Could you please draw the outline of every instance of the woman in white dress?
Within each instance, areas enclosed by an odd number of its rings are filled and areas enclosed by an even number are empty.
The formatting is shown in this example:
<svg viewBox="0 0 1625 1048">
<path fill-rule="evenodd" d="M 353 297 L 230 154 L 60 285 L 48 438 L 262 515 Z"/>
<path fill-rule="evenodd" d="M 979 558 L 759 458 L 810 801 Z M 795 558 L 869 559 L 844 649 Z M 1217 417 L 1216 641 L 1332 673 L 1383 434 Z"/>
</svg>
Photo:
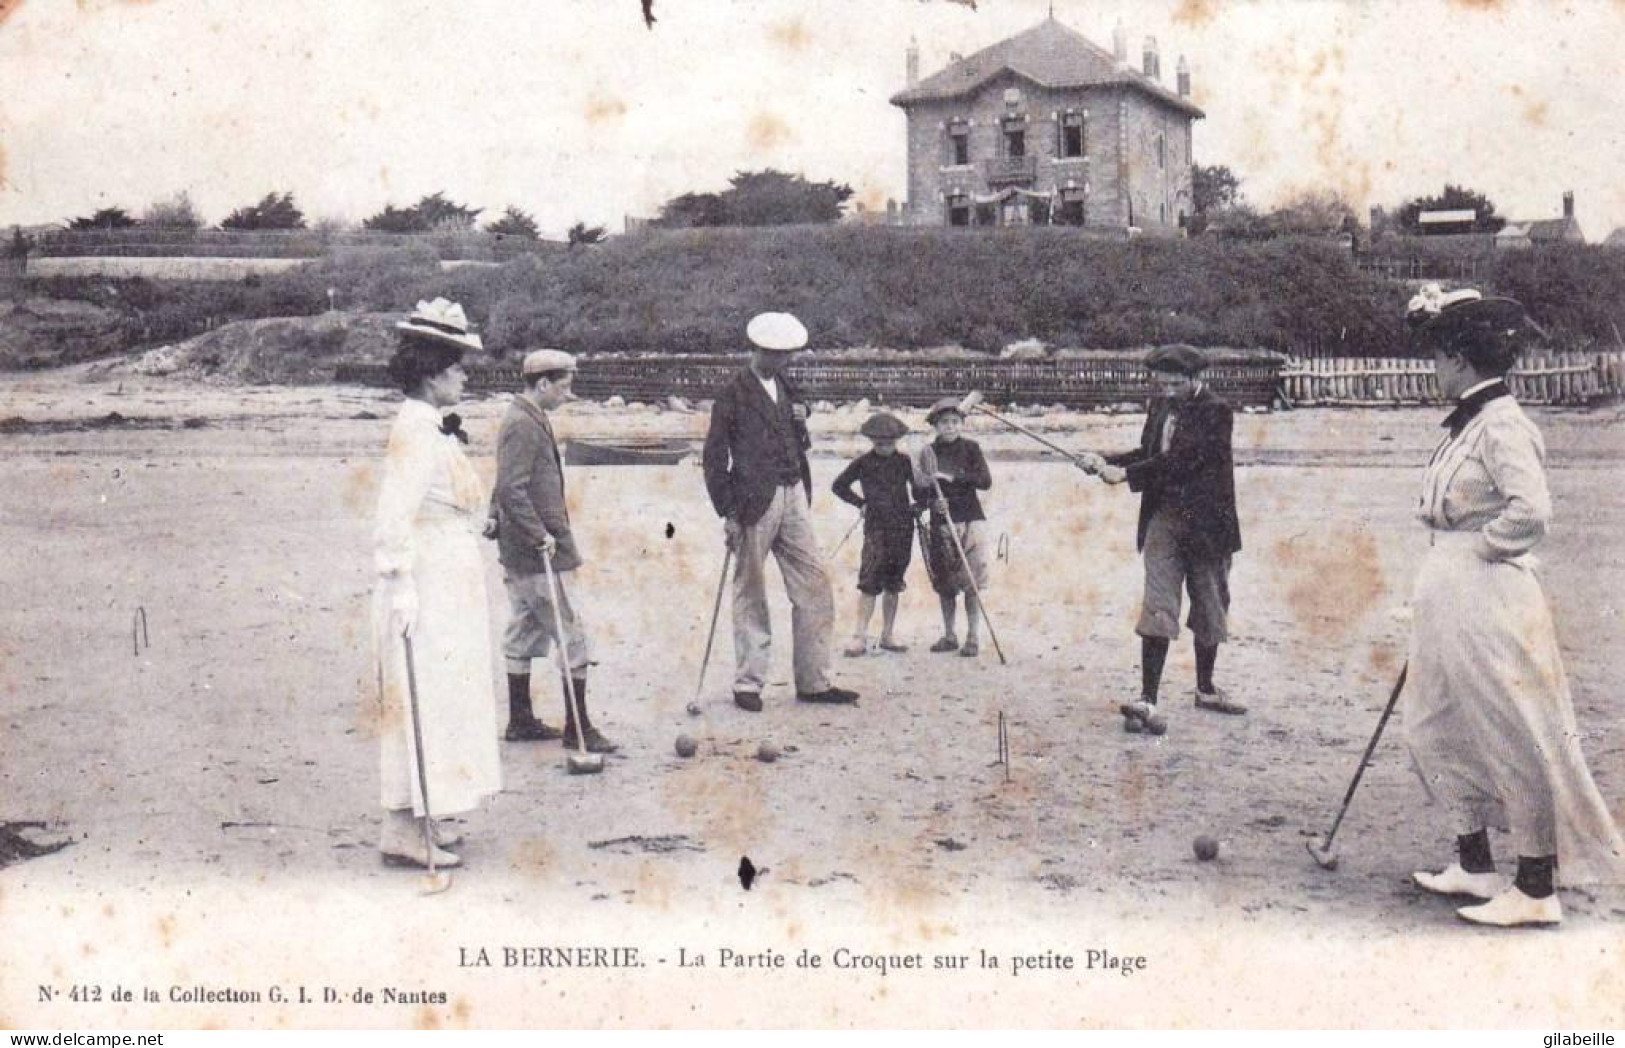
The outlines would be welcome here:
<svg viewBox="0 0 1625 1048">
<path fill-rule="evenodd" d="M 1440 872 L 1417 872 L 1414 880 L 1428 891 L 1488 900 L 1456 911 L 1464 920 L 1498 926 L 1559 923 L 1562 913 L 1554 883 L 1625 883 L 1625 846 L 1585 764 L 1554 625 L 1530 552 L 1544 537 L 1553 511 L 1544 473 L 1544 445 L 1539 431 L 1511 396 L 1504 380 L 1528 321 L 1519 303 L 1466 290 L 1444 294 L 1430 285 L 1412 300 L 1407 316 L 1414 330 L 1432 352 L 1441 394 L 1457 403 L 1425 474 L 1417 515 L 1429 530 L 1429 546 L 1416 580 L 1406 719 L 1408 746 L 1429 794 L 1450 811 L 1457 835 L 1458 859 Z M 1509 886 L 1497 875 L 1487 832 L 1490 826 L 1509 829 L 1518 859 L 1515 881 Z"/>
<path fill-rule="evenodd" d="M 406 396 L 389 437 L 374 534 L 376 584 L 373 621 L 382 708 L 380 724 L 381 801 L 385 814 L 379 848 L 386 861 L 426 866 L 428 858 L 423 819 L 470 811 L 500 789 L 494 661 L 479 537 L 487 496 L 460 443 L 467 441 L 454 414 L 442 419 L 441 410 L 460 401 L 466 377 L 460 362 L 465 350 L 482 348 L 459 305 L 438 299 L 420 303 L 412 315 L 396 325 L 400 342 L 388 368 Z M 408 688 L 405 636 L 412 641 L 429 805 L 420 790 Z M 436 866 L 458 866 L 460 858 L 447 849 L 458 842 L 447 827 L 430 824 Z"/>
</svg>

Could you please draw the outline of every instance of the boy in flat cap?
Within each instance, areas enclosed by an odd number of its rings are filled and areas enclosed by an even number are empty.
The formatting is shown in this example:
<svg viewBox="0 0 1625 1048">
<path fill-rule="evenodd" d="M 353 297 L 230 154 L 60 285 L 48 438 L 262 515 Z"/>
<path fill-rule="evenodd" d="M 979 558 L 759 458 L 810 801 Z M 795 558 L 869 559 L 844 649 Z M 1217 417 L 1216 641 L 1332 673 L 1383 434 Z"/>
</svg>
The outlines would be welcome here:
<svg viewBox="0 0 1625 1048">
<path fill-rule="evenodd" d="M 562 732 L 533 717 L 530 693 L 532 659 L 545 658 L 554 644 L 557 618 L 542 553 L 550 555 L 559 596 L 558 614 L 564 622 L 565 651 L 560 654 L 561 673 L 569 673 L 581 712 L 581 735 L 589 752 L 610 753 L 617 748 L 592 725 L 587 706 L 587 670 L 591 663 L 589 639 L 581 616 L 574 572 L 583 562 L 573 535 L 565 493 L 562 461 L 548 414 L 569 399 L 576 363 L 572 355 L 544 348 L 526 355 L 521 367 L 525 390 L 515 397 L 500 425 L 492 514 L 497 518 L 498 547 L 512 614 L 503 640 L 511 711 L 505 738 L 510 741 L 545 741 L 561 737 L 566 748 L 577 748 L 576 715 L 565 689 L 565 726 Z"/>
<path fill-rule="evenodd" d="M 770 552 L 777 560 L 792 609 L 794 678 L 799 702 L 854 703 L 858 694 L 832 685 L 828 675 L 834 626 L 834 599 L 830 578 L 810 520 L 811 480 L 806 451 L 811 442 L 806 427 L 807 410 L 783 374 L 792 355 L 806 345 L 808 333 L 799 320 L 788 313 L 762 313 L 750 320 L 745 333 L 754 347 L 750 361 L 715 398 L 702 459 L 705 482 L 714 510 L 723 518 L 727 546 L 739 554 L 733 580 L 733 614 L 736 663 L 733 698 L 737 707 L 753 713 L 762 711 L 761 691 L 771 666 L 771 624 L 766 592 L 766 560 Z"/>
<path fill-rule="evenodd" d="M 868 630 L 877 599 L 881 596 L 883 623 L 879 645 L 882 650 L 901 653 L 908 649 L 893 637 L 900 593 L 906 588 L 905 576 L 912 556 L 914 524 L 911 490 L 912 469 L 908 457 L 898 450 L 898 440 L 908 432 L 907 425 L 891 413 L 879 412 L 867 419 L 859 431 L 872 442 L 872 449 L 852 461 L 832 483 L 835 495 L 863 513 L 864 535 L 858 582 L 860 594 L 855 635 L 844 653 L 850 658 L 868 654 Z M 861 487 L 861 495 L 853 492 L 854 483 Z"/>
<path fill-rule="evenodd" d="M 935 473 L 943 498 L 936 499 L 932 487 L 922 486 L 917 494 L 931 505 L 930 548 L 924 552 L 932 567 L 931 573 L 939 598 L 944 627 L 943 636 L 930 647 L 935 654 L 957 651 L 966 658 L 979 655 L 979 627 L 982 613 L 976 593 L 985 593 L 989 585 L 985 531 L 985 514 L 977 492 L 991 489 L 993 479 L 979 443 L 960 434 L 963 416 L 959 400 L 950 396 L 935 403 L 926 416 L 936 435 L 928 449 L 935 460 Z M 963 592 L 967 626 L 962 648 L 955 633 L 956 598 Z M 958 544 L 947 530 L 952 527 L 958 536 Z"/>
<path fill-rule="evenodd" d="M 1151 406 L 1138 449 L 1108 456 L 1081 455 L 1079 465 L 1111 484 L 1125 483 L 1142 495 L 1136 542 L 1143 555 L 1145 582 L 1142 610 L 1135 630 L 1142 639 L 1142 695 L 1138 702 L 1122 704 L 1126 731 L 1162 730 L 1157 704 L 1162 672 L 1171 641 L 1178 637 L 1182 587 L 1190 594 L 1191 608 L 1187 622 L 1194 636 L 1197 671 L 1196 707 L 1220 713 L 1241 714 L 1246 710 L 1212 682 L 1218 647 L 1227 638 L 1228 578 L 1232 555 L 1241 549 L 1232 453 L 1233 411 L 1200 380 L 1207 359 L 1192 346 L 1177 344 L 1154 348 L 1144 361 L 1161 393 Z"/>
</svg>

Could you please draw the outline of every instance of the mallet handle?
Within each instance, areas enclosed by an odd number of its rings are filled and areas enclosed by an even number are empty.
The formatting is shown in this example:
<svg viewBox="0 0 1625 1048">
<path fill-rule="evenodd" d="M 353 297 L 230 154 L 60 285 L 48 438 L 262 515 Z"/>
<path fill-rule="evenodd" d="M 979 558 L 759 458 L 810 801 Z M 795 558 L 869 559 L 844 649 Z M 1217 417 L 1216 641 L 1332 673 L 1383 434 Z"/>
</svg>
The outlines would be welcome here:
<svg viewBox="0 0 1625 1048">
<path fill-rule="evenodd" d="M 1393 687 L 1390 698 L 1381 716 L 1345 795 L 1339 812 L 1326 837 L 1323 848 L 1329 850 L 1334 837 L 1350 806 L 1359 784 L 1400 696 L 1408 675 L 1408 661 L 1402 668 Z"/>
<path fill-rule="evenodd" d="M 1077 454 L 1062 447 L 1033 431 L 1015 422 L 996 413 L 982 405 L 978 404 L 973 409 L 987 415 L 1017 431 L 1031 438 L 1075 462 L 1080 458 Z"/>
</svg>

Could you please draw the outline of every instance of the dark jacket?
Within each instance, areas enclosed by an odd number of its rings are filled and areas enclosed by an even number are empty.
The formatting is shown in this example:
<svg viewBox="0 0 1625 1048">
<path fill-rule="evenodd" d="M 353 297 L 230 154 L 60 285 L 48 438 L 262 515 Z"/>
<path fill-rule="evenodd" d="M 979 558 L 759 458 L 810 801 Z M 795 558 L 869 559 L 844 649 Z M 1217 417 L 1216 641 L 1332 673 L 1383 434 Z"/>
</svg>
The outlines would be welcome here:
<svg viewBox="0 0 1625 1048">
<path fill-rule="evenodd" d="M 492 508 L 499 520 L 498 547 L 500 564 L 512 575 L 541 574 L 544 566 L 539 547 L 545 536 L 551 534 L 558 544 L 552 560 L 555 571 L 570 571 L 584 563 L 573 537 L 565 495 L 562 461 L 547 413 L 522 397 L 515 397 L 500 425 L 497 453 L 497 474 L 492 497 Z"/>
<path fill-rule="evenodd" d="M 792 479 L 802 484 L 810 504 L 811 478 L 806 452 L 811 442 L 805 423 L 795 420 L 792 409 L 798 398 L 795 389 L 782 374 L 776 380 L 780 396 L 777 403 L 770 399 L 760 380 L 747 366 L 716 396 L 703 452 L 703 470 L 709 498 L 719 516 L 736 518 L 743 527 L 756 523 L 765 513 L 781 483 Z"/>
<path fill-rule="evenodd" d="M 989 467 L 979 444 L 970 438 L 961 436 L 946 444 L 939 438 L 934 439 L 930 446 L 936 461 L 937 470 L 954 478 L 938 482 L 951 517 L 956 524 L 986 520 L 978 493 L 992 488 L 992 479 Z M 917 490 L 917 497 L 928 504 L 934 500 L 934 491 L 930 486 Z"/>
<path fill-rule="evenodd" d="M 852 461 L 833 482 L 832 490 L 838 498 L 864 511 L 864 528 L 866 533 L 875 530 L 911 530 L 914 523 L 911 495 L 913 470 L 908 455 L 900 451 L 884 456 L 870 450 Z M 861 496 L 853 491 L 853 484 L 861 485 Z"/>
<path fill-rule="evenodd" d="M 1108 462 L 1125 468 L 1130 489 L 1142 493 L 1136 545 L 1143 550 L 1149 522 L 1164 507 L 1177 513 L 1182 526 L 1181 545 L 1189 553 L 1205 556 L 1225 556 L 1242 549 L 1236 505 L 1232 445 L 1233 414 L 1229 406 L 1204 386 L 1191 398 L 1178 404 L 1159 398 L 1151 406 L 1138 450 L 1106 457 Z M 1169 450 L 1160 451 L 1162 428 L 1171 411 L 1178 411 Z"/>
</svg>

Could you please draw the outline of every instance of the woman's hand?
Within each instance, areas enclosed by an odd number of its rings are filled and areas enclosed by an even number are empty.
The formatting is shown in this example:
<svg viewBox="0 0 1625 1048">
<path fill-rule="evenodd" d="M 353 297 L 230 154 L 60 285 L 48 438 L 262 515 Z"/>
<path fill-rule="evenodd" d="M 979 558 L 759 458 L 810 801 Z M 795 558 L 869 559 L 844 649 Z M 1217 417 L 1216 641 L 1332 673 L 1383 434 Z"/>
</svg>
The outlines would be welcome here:
<svg viewBox="0 0 1625 1048">
<path fill-rule="evenodd" d="M 392 584 L 390 608 L 390 628 L 396 635 L 411 636 L 415 628 L 419 612 L 419 604 L 415 586 L 409 579 L 397 579 Z"/>
<path fill-rule="evenodd" d="M 552 534 L 546 534 L 538 545 L 538 551 L 549 557 L 556 555 L 558 547 L 557 539 Z"/>
<path fill-rule="evenodd" d="M 1122 467 L 1107 464 L 1103 466 L 1097 473 L 1106 484 L 1118 485 L 1126 481 L 1126 470 Z"/>
</svg>

